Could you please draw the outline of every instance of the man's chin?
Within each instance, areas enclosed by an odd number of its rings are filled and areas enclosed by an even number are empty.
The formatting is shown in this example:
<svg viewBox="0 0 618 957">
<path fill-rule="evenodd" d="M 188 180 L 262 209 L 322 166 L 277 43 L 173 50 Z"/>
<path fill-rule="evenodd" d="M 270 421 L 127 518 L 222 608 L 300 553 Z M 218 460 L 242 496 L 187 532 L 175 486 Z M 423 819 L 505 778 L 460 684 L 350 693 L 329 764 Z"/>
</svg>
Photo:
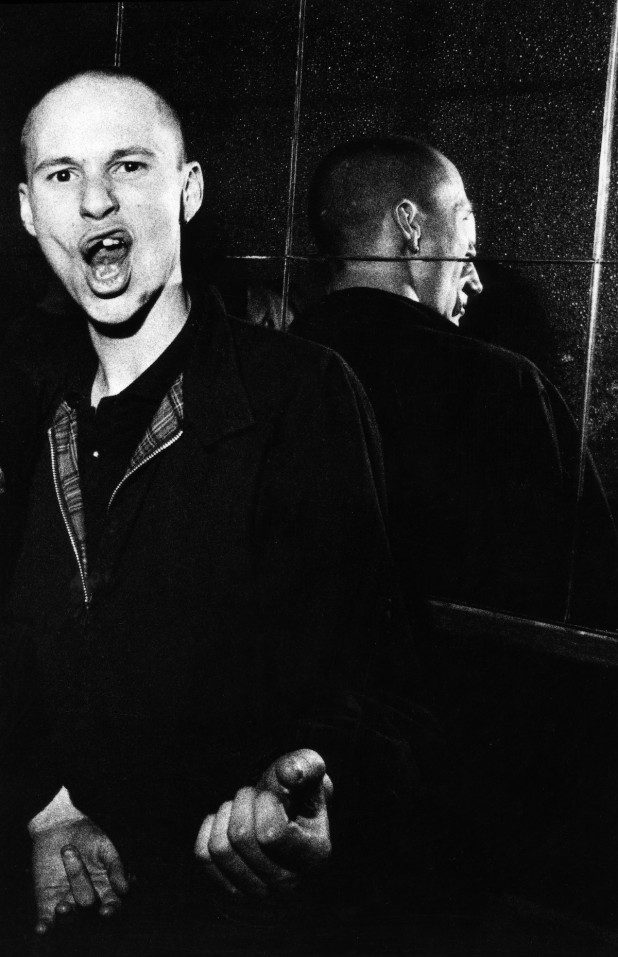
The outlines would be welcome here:
<svg viewBox="0 0 618 957">
<path fill-rule="evenodd" d="M 96 302 L 82 303 L 82 307 L 89 319 L 102 326 L 109 325 L 110 327 L 120 325 L 130 320 L 135 313 L 139 308 L 139 304 L 123 302 L 116 299 L 108 299 L 102 302 Z"/>
<path fill-rule="evenodd" d="M 125 288 L 113 294 L 102 295 L 96 294 L 89 287 L 86 293 L 75 296 L 76 301 L 90 322 L 101 332 L 117 330 L 116 335 L 123 326 L 132 325 L 137 314 L 142 314 L 147 303 L 142 297 L 138 297 Z"/>
</svg>

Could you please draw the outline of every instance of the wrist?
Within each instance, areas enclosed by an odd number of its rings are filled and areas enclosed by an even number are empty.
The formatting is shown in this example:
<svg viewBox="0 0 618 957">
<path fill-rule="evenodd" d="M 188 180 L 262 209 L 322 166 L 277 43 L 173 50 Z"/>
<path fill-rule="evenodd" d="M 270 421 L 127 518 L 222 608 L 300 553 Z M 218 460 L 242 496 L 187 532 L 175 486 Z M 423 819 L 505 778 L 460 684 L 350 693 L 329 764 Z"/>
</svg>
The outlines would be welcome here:
<svg viewBox="0 0 618 957">
<path fill-rule="evenodd" d="M 72 804 L 69 793 L 63 786 L 48 805 L 29 822 L 28 828 L 31 838 L 43 831 L 60 824 L 66 824 L 83 819 L 85 815 Z"/>
</svg>

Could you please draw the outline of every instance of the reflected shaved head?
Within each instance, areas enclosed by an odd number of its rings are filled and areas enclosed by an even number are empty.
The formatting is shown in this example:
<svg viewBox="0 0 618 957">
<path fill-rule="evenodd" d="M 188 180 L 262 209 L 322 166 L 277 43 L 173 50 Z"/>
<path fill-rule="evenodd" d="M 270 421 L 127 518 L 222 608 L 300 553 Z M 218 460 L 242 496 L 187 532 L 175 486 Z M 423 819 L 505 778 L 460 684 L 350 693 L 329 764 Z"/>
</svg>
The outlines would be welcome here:
<svg viewBox="0 0 618 957">
<path fill-rule="evenodd" d="M 368 254 L 379 237 L 385 216 L 392 207 L 405 198 L 414 202 L 426 213 L 432 212 L 438 187 L 448 176 L 458 176 L 455 166 L 437 150 L 423 142 L 407 137 L 384 136 L 354 140 L 338 146 L 325 156 L 316 170 L 309 189 L 308 206 L 309 223 L 320 251 L 330 255 L 349 256 Z"/>
<path fill-rule="evenodd" d="M 97 87 L 108 82 L 112 87 L 136 87 L 142 95 L 146 94 L 151 97 L 161 123 L 171 131 L 176 139 L 179 169 L 186 161 L 186 153 L 184 136 L 181 122 L 175 110 L 157 91 L 136 77 L 116 71 L 95 70 L 78 73 L 54 87 L 43 96 L 30 110 L 22 130 L 20 145 L 26 176 L 29 180 L 31 173 L 31 143 L 39 123 L 45 116 L 50 105 L 59 97 L 74 87 Z"/>
</svg>

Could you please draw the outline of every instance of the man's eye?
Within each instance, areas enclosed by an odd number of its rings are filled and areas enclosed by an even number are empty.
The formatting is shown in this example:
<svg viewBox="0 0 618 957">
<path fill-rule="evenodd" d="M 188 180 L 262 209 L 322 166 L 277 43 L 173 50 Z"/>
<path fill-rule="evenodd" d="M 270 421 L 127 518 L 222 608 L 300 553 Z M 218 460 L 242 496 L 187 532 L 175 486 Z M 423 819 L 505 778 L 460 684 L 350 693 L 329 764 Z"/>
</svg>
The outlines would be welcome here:
<svg viewBox="0 0 618 957">
<path fill-rule="evenodd" d="M 145 168 L 145 164 L 138 161 L 122 161 L 116 168 L 116 172 L 123 174 L 133 174 L 139 172 Z"/>
<path fill-rule="evenodd" d="M 61 183 L 69 182 L 72 176 L 72 171 L 67 169 L 63 169 L 55 172 L 51 174 L 48 178 L 53 181 Z"/>
</svg>

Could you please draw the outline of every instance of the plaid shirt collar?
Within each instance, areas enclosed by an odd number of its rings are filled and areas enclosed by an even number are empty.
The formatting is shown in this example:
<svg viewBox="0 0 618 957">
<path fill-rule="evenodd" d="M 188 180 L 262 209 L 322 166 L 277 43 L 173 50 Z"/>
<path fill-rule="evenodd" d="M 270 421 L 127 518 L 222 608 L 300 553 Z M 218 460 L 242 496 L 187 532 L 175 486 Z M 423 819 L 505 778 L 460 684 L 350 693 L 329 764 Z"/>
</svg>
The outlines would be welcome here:
<svg viewBox="0 0 618 957">
<path fill-rule="evenodd" d="M 179 376 L 165 397 L 134 454 L 125 475 L 112 495 L 113 499 L 129 476 L 178 439 L 183 431 L 183 421 L 188 420 L 203 444 L 208 447 L 225 437 L 251 427 L 254 423 L 253 411 L 240 372 L 233 333 L 220 298 L 209 290 L 205 295 L 198 287 L 190 291 L 196 319 L 200 325 L 194 349 L 185 374 Z M 90 598 L 88 579 L 84 514 L 77 463 L 77 414 L 66 391 L 66 398 L 57 410 L 48 432 L 51 451 L 54 482 L 59 505 L 79 568 L 86 604 Z"/>
</svg>

